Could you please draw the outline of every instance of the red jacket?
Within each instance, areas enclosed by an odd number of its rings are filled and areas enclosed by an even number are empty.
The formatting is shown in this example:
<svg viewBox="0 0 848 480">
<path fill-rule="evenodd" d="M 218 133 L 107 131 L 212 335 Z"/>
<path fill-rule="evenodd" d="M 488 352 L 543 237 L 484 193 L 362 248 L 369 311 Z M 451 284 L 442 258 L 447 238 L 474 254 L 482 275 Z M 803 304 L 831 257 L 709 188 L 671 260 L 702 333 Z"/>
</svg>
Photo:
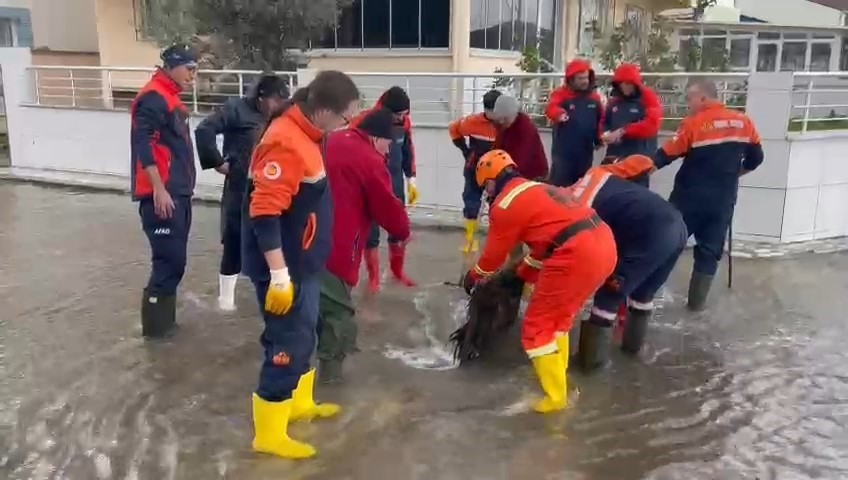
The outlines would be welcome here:
<svg viewBox="0 0 848 480">
<path fill-rule="evenodd" d="M 515 162 L 521 176 L 530 179 L 534 179 L 547 176 L 549 169 L 548 160 L 537 127 L 530 117 L 523 113 L 519 113 L 516 119 L 511 126 L 498 132 L 494 148 L 505 150 Z"/>
<path fill-rule="evenodd" d="M 404 205 L 393 193 L 388 171 L 385 167 L 385 158 L 374 149 L 367 134 L 355 128 L 333 132 L 327 140 L 325 150 L 325 167 L 330 186 L 334 210 L 334 218 L 332 232 L 333 244 L 326 266 L 327 270 L 351 286 L 355 286 L 358 282 L 362 254 L 372 223 L 376 222 L 393 237 L 405 241 L 410 235 L 410 223 Z"/>
</svg>

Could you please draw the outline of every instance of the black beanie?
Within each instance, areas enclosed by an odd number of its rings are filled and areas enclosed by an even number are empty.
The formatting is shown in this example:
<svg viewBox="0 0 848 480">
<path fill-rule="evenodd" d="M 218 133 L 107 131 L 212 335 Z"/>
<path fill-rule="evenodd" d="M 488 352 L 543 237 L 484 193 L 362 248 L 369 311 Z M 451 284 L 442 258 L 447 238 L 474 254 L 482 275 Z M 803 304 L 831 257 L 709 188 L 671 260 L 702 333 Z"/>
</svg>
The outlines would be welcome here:
<svg viewBox="0 0 848 480">
<path fill-rule="evenodd" d="M 385 139 L 389 139 L 393 138 L 393 124 L 394 120 L 392 112 L 385 108 L 371 110 L 359 124 L 358 128 L 373 137 Z"/>
<path fill-rule="evenodd" d="M 399 113 L 410 109 L 410 100 L 406 92 L 401 87 L 393 86 L 384 93 L 381 99 L 381 105 L 394 113 Z"/>
</svg>

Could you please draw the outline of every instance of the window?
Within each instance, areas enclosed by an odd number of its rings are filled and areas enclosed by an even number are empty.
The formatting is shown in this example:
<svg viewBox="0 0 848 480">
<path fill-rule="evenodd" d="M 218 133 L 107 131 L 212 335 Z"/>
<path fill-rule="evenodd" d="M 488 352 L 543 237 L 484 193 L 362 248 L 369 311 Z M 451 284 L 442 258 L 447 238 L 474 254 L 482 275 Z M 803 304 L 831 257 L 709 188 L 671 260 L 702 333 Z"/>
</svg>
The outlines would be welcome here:
<svg viewBox="0 0 848 480">
<path fill-rule="evenodd" d="M 15 41 L 13 27 L 14 23 L 11 19 L 7 18 L 0 18 L 0 47 L 11 47 L 15 46 Z"/>
<path fill-rule="evenodd" d="M 771 72 L 776 71 L 777 63 L 777 44 L 758 44 L 757 63 L 757 71 L 764 72 Z"/>
<path fill-rule="evenodd" d="M 840 71 L 848 71 L 848 36 L 842 38 L 841 48 L 841 52 L 839 66 Z M 848 19 L 848 17 L 845 18 Z"/>
<path fill-rule="evenodd" d="M 806 62 L 807 44 L 806 42 L 784 42 L 782 48 L 780 71 L 804 71 Z"/>
<path fill-rule="evenodd" d="M 750 61 L 751 43 L 751 39 L 732 39 L 730 42 L 730 57 L 729 59 L 731 68 L 745 68 L 749 67 Z"/>
<path fill-rule="evenodd" d="M 831 43 L 812 43 L 811 50 L 810 71 L 830 71 L 831 49 Z"/>
<path fill-rule="evenodd" d="M 702 68 L 709 70 L 720 70 L 724 66 L 727 55 L 726 42 L 726 37 L 703 38 L 702 45 Z"/>
<path fill-rule="evenodd" d="M 479 49 L 521 52 L 530 48 L 537 48 L 546 60 L 553 61 L 555 48 L 556 0 L 471 0 L 471 23 L 470 44 L 472 48 Z"/>
<path fill-rule="evenodd" d="M 363 38 L 365 48 L 388 48 L 390 45 L 389 39 L 392 28 L 390 21 L 390 16 L 392 5 L 391 0 L 361 0 L 363 4 L 363 10 L 362 14 L 363 22 Z M 398 6 L 398 10 L 407 10 L 411 2 L 406 1 L 406 7 Z M 393 2 L 400 4 L 402 2 Z"/>
<path fill-rule="evenodd" d="M 448 48 L 450 33 L 450 0 L 354 0 L 351 5 L 342 9 L 337 16 L 336 27 L 312 40 L 312 48 L 345 49 L 359 49 L 368 48 L 389 49 Z"/>
</svg>

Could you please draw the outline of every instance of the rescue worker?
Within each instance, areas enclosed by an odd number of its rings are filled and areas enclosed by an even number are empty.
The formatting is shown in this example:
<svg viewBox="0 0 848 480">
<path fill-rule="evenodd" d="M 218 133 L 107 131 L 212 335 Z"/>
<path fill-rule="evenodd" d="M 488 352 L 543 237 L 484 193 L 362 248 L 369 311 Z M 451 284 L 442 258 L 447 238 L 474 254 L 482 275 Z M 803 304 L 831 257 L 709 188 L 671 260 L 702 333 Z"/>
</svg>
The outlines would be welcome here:
<svg viewBox="0 0 848 480">
<path fill-rule="evenodd" d="M 412 129 L 410 117 L 410 100 L 407 94 L 401 87 L 393 86 L 381 95 L 373 109 L 385 108 L 393 113 L 395 135 L 387 156 L 386 164 L 390 174 L 395 195 L 403 202 L 414 206 L 419 198 L 415 179 L 416 173 L 415 152 L 412 137 Z M 375 223 L 367 240 L 365 256 L 368 278 L 368 288 L 371 293 L 378 293 L 380 286 L 380 261 L 379 256 L 380 228 Z M 398 239 L 389 236 L 390 269 L 395 279 L 403 285 L 411 287 L 417 284 L 405 274 L 405 244 Z M 365 112 L 350 124 L 355 127 L 364 119 Z M 404 188 L 404 176 L 406 180 L 406 192 Z"/>
<path fill-rule="evenodd" d="M 325 158 L 327 174 L 332 190 L 334 214 L 332 235 L 333 243 L 325 271 L 321 273 L 321 295 L 318 338 L 319 379 L 323 382 L 341 381 L 343 360 L 356 349 L 357 326 L 354 320 L 355 311 L 350 291 L 358 282 L 361 258 L 365 246 L 363 240 L 367 238 L 374 222 L 387 231 L 391 237 L 405 243 L 410 237 L 410 222 L 402 201 L 395 196 L 388 171 L 385 167 L 385 157 L 395 137 L 393 113 L 386 109 L 371 110 L 356 127 L 332 133 L 326 143 Z"/>
<path fill-rule="evenodd" d="M 686 92 L 690 115 L 682 121 L 675 136 L 655 152 L 654 161 L 657 168 L 663 168 L 679 157 L 685 158 L 676 176 L 669 200 L 681 211 L 689 233 L 695 237 L 694 264 L 688 292 L 688 307 L 695 311 L 703 309 L 724 248 L 724 243 L 732 218 L 737 196 L 739 177 L 757 169 L 765 158 L 759 135 L 751 119 L 743 113 L 728 108 L 719 101 L 716 86 L 712 81 L 703 80 L 691 83 Z"/>
<path fill-rule="evenodd" d="M 552 92 L 545 114 L 553 124 L 552 153 L 552 161 L 550 183 L 557 186 L 570 186 L 582 177 L 592 166 L 595 148 L 602 145 L 601 138 L 604 110 L 602 98 L 596 90 L 595 73 L 588 61 L 577 58 L 568 64 L 566 70 L 565 84 Z"/>
<path fill-rule="evenodd" d="M 621 64 L 614 72 L 612 82 L 612 90 L 604 118 L 604 133 L 601 140 L 608 146 L 604 163 L 611 163 L 620 158 L 635 154 L 651 155 L 657 150 L 657 138 L 662 122 L 662 106 L 659 98 L 655 92 L 644 84 L 638 64 Z M 648 186 L 649 177 L 645 176 L 641 180 L 644 186 Z"/>
<path fill-rule="evenodd" d="M 492 149 L 497 135 L 497 125 L 492 121 L 495 102 L 502 94 L 497 90 L 491 90 L 483 96 L 483 112 L 469 115 L 449 124 L 449 134 L 453 143 L 461 151 L 465 161 L 463 172 L 464 184 L 462 195 L 463 205 L 463 216 L 465 220 L 465 244 L 462 249 L 465 253 L 477 252 L 478 246 L 475 235 L 482 202 L 483 191 L 476 181 L 475 175 L 477 160 Z"/>
<path fill-rule="evenodd" d="M 489 233 L 481 257 L 464 278 L 464 287 L 468 293 L 480 282 L 493 275 L 516 244 L 526 243 L 531 253 L 524 258 L 517 270 L 517 277 L 536 285 L 525 314 L 522 329 L 522 344 L 533 364 L 546 397 L 533 406 L 538 413 L 558 411 L 566 406 L 566 372 L 568 365 L 568 333 L 575 317 L 585 302 L 613 272 L 616 262 L 615 242 L 611 231 L 591 208 L 579 204 L 567 190 L 522 178 L 509 154 L 502 150 L 493 150 L 482 157 L 478 163 L 476 173 L 478 184 L 485 187 L 488 198 L 494 199 L 491 203 Z"/>
<path fill-rule="evenodd" d="M 193 147 L 188 123 L 189 113 L 179 96 L 181 92 L 191 89 L 196 76 L 197 56 L 187 45 L 175 45 L 165 49 L 161 54 L 162 65 L 137 95 L 131 106 L 131 188 L 133 201 L 138 202 L 142 228 L 149 240 L 152 256 L 152 271 L 143 295 L 141 310 L 143 337 L 160 338 L 171 334 L 175 328 L 176 292 L 185 272 L 188 240 L 192 217 L 191 203 L 196 179 Z"/>
<path fill-rule="evenodd" d="M 547 156 L 538 129 L 532 119 L 526 114 L 520 111 L 520 105 L 514 97 L 506 95 L 501 95 L 496 99 L 491 118 L 498 125 L 498 132 L 495 143 L 495 148 L 503 150 L 508 153 L 515 163 L 520 174 L 525 178 L 537 180 L 542 180 L 547 177 L 549 170 Z"/>
<path fill-rule="evenodd" d="M 608 362 L 609 345 L 620 305 L 626 300 L 629 306 L 621 347 L 624 352 L 635 355 L 641 350 L 654 307 L 653 298 L 667 280 L 680 254 L 686 246 L 687 234 L 685 223 L 676 208 L 657 194 L 635 183 L 655 169 L 651 159 L 643 155 L 633 155 L 619 162 L 590 169 L 587 174 L 569 189 L 575 198 L 584 206 L 593 208 L 604 222 L 611 228 L 617 246 L 618 264 L 614 273 L 595 294 L 593 307 L 589 318 L 580 325 L 579 346 L 576 353 L 582 368 L 588 372 L 603 366 Z"/>
<path fill-rule="evenodd" d="M 251 88 L 246 97 L 229 99 L 222 108 L 204 119 L 195 130 L 195 139 L 202 169 L 213 169 L 225 176 L 221 202 L 221 241 L 223 249 L 219 273 L 219 292 L 218 303 L 220 310 L 235 311 L 235 290 L 241 267 L 241 213 L 247 178 L 248 165 L 253 148 L 269 119 L 278 115 L 288 104 L 289 90 L 285 80 L 275 75 L 263 75 Z M 223 135 L 223 156 L 217 147 L 217 135 Z"/>
<path fill-rule="evenodd" d="M 338 405 L 317 405 L 312 398 L 316 371 L 310 367 L 310 358 L 315 350 L 321 286 L 320 277 L 330 250 L 331 240 L 332 204 L 323 162 L 321 144 L 325 133 L 344 126 L 353 115 L 360 96 L 357 87 L 347 75 L 337 71 L 321 71 L 311 83 L 295 93 L 293 105 L 268 125 L 251 158 L 242 227 L 243 271 L 253 282 L 264 321 L 264 328 L 261 338 L 264 354 L 257 391 L 253 394 L 254 450 L 287 458 L 307 458 L 317 453 L 313 446 L 290 439 L 286 428 L 291 421 L 333 416 L 340 410 Z"/>
</svg>

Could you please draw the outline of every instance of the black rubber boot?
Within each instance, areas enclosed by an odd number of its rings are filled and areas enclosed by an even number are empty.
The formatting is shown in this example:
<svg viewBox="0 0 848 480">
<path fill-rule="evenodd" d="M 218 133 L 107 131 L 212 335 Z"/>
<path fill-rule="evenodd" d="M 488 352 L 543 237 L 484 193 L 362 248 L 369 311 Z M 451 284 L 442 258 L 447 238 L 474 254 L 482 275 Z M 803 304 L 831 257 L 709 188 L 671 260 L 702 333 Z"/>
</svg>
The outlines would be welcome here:
<svg viewBox="0 0 848 480">
<path fill-rule="evenodd" d="M 704 309 L 711 285 L 714 276 L 693 271 L 690 280 L 688 295 L 688 308 L 692 311 L 700 311 Z"/>
<path fill-rule="evenodd" d="M 334 358 L 332 359 L 319 359 L 318 370 L 318 379 L 319 383 L 327 384 L 336 383 L 343 383 L 343 377 L 342 373 L 343 369 L 343 358 Z"/>
<path fill-rule="evenodd" d="M 583 323 L 580 319 L 576 319 L 569 333 L 569 366 L 574 365 L 578 365 L 580 361 L 579 356 L 579 352 L 581 325 Z"/>
<path fill-rule="evenodd" d="M 639 310 L 631 307 L 628 312 L 628 317 L 626 322 L 622 340 L 621 349 L 626 353 L 634 355 L 638 354 L 644 343 L 648 326 L 653 312 L 652 310 Z"/>
<path fill-rule="evenodd" d="M 597 370 L 606 366 L 609 362 L 609 351 L 613 330 L 611 321 L 604 319 L 593 314 L 588 321 L 582 323 L 580 329 L 578 363 L 582 370 L 587 373 Z"/>
<path fill-rule="evenodd" d="M 171 336 L 175 331 L 177 326 L 175 320 L 176 300 L 176 296 L 150 296 L 145 289 L 143 296 L 141 312 L 142 320 L 142 334 L 145 338 L 154 339 L 165 338 Z"/>
</svg>

